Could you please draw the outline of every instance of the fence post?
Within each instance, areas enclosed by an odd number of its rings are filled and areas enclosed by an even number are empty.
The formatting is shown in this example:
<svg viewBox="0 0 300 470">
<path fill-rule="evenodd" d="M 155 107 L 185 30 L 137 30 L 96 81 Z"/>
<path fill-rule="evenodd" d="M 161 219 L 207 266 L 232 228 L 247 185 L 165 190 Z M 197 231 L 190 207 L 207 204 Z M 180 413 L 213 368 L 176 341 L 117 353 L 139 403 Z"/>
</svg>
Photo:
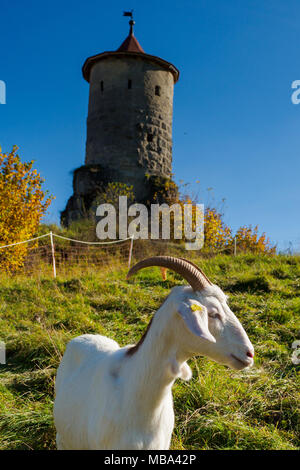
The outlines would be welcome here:
<svg viewBox="0 0 300 470">
<path fill-rule="evenodd" d="M 128 265 L 128 269 L 130 269 L 131 261 L 132 257 L 133 245 L 133 240 L 134 238 L 132 234 L 131 239 L 129 253 Z"/>
<path fill-rule="evenodd" d="M 237 251 L 236 236 L 234 238 L 234 256 L 236 256 Z"/>
<path fill-rule="evenodd" d="M 51 230 L 50 234 L 51 246 L 52 257 L 53 271 L 53 277 L 56 278 L 56 271 L 55 254 L 53 238 L 53 234 Z"/>
</svg>

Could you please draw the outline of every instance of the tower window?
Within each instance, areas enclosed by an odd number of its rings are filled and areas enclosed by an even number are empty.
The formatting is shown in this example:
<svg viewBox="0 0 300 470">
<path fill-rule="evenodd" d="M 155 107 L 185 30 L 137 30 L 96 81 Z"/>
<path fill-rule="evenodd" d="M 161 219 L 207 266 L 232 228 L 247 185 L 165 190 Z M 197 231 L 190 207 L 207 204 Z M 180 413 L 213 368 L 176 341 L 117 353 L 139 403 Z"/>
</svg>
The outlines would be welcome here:
<svg viewBox="0 0 300 470">
<path fill-rule="evenodd" d="M 155 86 L 155 95 L 160 96 L 161 92 L 161 87 L 159 86 Z"/>
<path fill-rule="evenodd" d="M 102 93 L 104 90 L 104 82 L 102 81 L 100 83 L 100 87 Z"/>
<path fill-rule="evenodd" d="M 132 81 L 130 78 L 128 81 L 128 89 L 131 89 L 132 87 Z"/>
<path fill-rule="evenodd" d="M 153 134 L 149 134 L 151 133 L 147 134 L 147 141 L 149 142 L 153 142 Z"/>
</svg>

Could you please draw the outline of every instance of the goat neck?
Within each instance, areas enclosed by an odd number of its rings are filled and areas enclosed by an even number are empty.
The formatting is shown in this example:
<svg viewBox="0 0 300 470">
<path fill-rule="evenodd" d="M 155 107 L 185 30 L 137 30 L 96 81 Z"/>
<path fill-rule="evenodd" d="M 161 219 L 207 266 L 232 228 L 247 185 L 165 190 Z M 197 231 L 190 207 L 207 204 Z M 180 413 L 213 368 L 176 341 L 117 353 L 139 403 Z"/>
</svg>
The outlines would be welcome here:
<svg viewBox="0 0 300 470">
<path fill-rule="evenodd" d="M 124 370 L 125 374 L 131 375 L 131 383 L 134 383 L 136 396 L 142 397 L 141 404 L 148 409 L 151 407 L 156 408 L 164 399 L 167 394 L 171 392 L 172 385 L 177 377 L 181 377 L 183 372 L 184 364 L 188 356 L 181 348 L 176 339 L 176 330 L 172 311 L 168 306 L 168 298 L 155 314 L 150 327 L 143 341 L 134 353 L 127 356 L 127 363 Z"/>
</svg>

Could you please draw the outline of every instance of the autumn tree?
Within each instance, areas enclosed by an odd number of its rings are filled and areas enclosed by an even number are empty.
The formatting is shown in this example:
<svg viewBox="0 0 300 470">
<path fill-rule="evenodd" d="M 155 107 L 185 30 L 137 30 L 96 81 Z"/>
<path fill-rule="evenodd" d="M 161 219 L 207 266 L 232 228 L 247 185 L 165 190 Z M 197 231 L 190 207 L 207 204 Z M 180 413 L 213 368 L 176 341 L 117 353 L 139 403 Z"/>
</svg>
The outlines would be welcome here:
<svg viewBox="0 0 300 470">
<path fill-rule="evenodd" d="M 33 237 L 37 230 L 42 216 L 44 215 L 53 198 L 46 193 L 42 188 L 43 180 L 37 170 L 33 169 L 33 161 L 23 163 L 17 153 L 18 147 L 14 146 L 12 150 L 9 154 L 3 153 L 0 147 L 0 246 L 16 243 Z M 0 269 L 12 272 L 16 271 L 22 266 L 28 250 L 28 243 L 0 249 Z"/>
</svg>

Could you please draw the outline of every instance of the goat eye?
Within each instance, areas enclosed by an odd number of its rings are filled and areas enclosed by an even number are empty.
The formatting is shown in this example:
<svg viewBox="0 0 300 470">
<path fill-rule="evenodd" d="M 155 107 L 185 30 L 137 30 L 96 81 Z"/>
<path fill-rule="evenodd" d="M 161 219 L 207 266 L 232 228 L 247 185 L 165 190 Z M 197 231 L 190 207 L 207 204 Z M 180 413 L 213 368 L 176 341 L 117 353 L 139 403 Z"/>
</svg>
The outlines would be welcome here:
<svg viewBox="0 0 300 470">
<path fill-rule="evenodd" d="M 209 312 L 208 316 L 211 318 L 220 320 L 221 322 L 221 315 L 216 311 L 213 311 Z"/>
</svg>

